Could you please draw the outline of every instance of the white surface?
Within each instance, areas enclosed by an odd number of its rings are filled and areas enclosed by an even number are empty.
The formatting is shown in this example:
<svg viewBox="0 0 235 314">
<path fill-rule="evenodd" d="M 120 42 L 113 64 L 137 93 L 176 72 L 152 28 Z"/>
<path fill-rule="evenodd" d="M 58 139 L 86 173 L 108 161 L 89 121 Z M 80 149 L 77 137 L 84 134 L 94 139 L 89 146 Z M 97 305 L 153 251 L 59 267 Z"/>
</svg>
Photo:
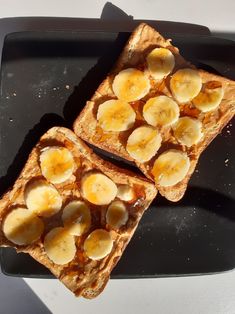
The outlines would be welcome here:
<svg viewBox="0 0 235 314">
<path fill-rule="evenodd" d="M 125 313 L 141 313 L 180 314 L 184 313 L 217 314 L 235 313 L 235 271 L 224 274 L 198 277 L 131 280 L 114 280 L 110 281 L 105 291 L 97 299 L 90 301 L 82 299 L 76 299 L 60 282 L 53 280 L 25 279 L 27 283 L 54 314 L 67 313 L 65 314 L 76 313 L 88 314 L 100 313 L 104 314 L 109 313 L 116 314 Z M 160 1 L 150 0 L 141 1 L 133 0 L 125 0 L 121 1 L 113 1 L 113 3 L 130 15 L 137 19 L 159 19 L 204 24 L 212 30 L 220 32 L 228 31 L 235 32 L 235 21 L 234 17 L 235 5 L 235 0 L 200 0 L 196 1 L 182 0 L 175 1 L 169 0 Z M 41 0 L 37 1 L 29 0 L 0 0 L 0 17 L 25 16 L 39 16 L 86 17 L 99 18 L 106 0 L 85 0 L 81 1 L 75 0 Z"/>
<path fill-rule="evenodd" d="M 38 296 L 48 307 L 53 313 L 60 314 L 72 314 L 76 313 L 89 314 L 152 314 L 228 314 L 235 313 L 235 291 L 234 287 L 235 281 L 235 272 L 223 273 L 225 274 L 195 277 L 171 278 L 147 279 L 117 280 L 110 280 L 105 290 L 98 298 L 91 300 L 86 300 L 81 298 L 77 299 L 56 280 L 41 280 L 29 279 L 25 280 Z"/>
<path fill-rule="evenodd" d="M 234 17 L 235 7 L 235 0 L 199 0 L 195 1 L 183 0 L 141 0 L 113 0 L 112 3 L 117 6 L 128 14 L 134 16 L 135 19 L 140 19 L 167 20 L 203 24 L 207 26 L 212 30 L 219 31 L 235 31 L 235 21 Z M 37 1 L 33 0 L 0 0 L 0 17 L 23 16 L 50 16 L 73 17 L 82 17 L 99 18 L 103 7 L 107 1 L 103 0 L 85 0 L 81 1 L 77 0 L 41 0 Z"/>
</svg>

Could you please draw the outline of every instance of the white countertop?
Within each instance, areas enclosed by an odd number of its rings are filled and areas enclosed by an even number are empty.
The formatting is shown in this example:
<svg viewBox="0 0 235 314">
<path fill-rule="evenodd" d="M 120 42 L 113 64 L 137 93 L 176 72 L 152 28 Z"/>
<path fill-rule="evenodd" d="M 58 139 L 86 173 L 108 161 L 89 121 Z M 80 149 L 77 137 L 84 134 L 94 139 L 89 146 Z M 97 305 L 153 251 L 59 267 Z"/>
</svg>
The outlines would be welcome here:
<svg viewBox="0 0 235 314">
<path fill-rule="evenodd" d="M 143 279 L 119 280 L 110 280 L 103 293 L 97 298 L 92 300 L 88 300 L 81 298 L 77 299 L 67 290 L 63 286 L 58 280 L 51 280 L 27 279 L 26 282 L 51 311 L 56 314 L 71 314 L 75 313 L 90 314 L 112 314 L 187 314 L 231 314 L 235 313 L 235 271 L 217 275 L 189 277 L 173 278 Z"/>
<path fill-rule="evenodd" d="M 235 313 L 235 270 L 221 274 L 206 276 L 175 278 L 116 280 L 111 280 L 102 294 L 95 300 L 76 299 L 58 280 L 25 279 L 25 281 L 38 296 L 53 313 L 87 313 L 100 313 L 104 314 L 109 313 L 117 314 L 124 313 L 161 313 L 165 314 L 190 313 L 200 314 Z M 149 0 L 123 0 L 111 2 L 136 19 L 168 20 L 200 24 L 207 26 L 212 30 L 220 33 L 229 32 L 235 33 L 235 21 L 234 17 L 235 5 L 235 0 L 200 0 L 196 1 L 180 0 L 176 1 L 168 0 L 161 1 Z M 85 0 L 81 1 L 75 0 L 42 0 L 38 1 L 28 0 L 0 0 L 0 17 L 33 16 L 82 17 L 99 18 L 106 1 L 100 0 Z"/>
<path fill-rule="evenodd" d="M 186 0 L 180 0 L 176 1 L 168 0 L 161 1 L 151 0 L 113 0 L 112 3 L 136 19 L 143 19 L 162 20 L 193 23 L 205 25 L 207 26 L 212 30 L 223 32 L 228 31 L 235 31 L 235 21 L 234 17 L 235 7 L 235 1 L 231 0 L 198 0 L 193 2 Z M 107 1 L 101 0 L 68 0 L 64 1 L 60 0 L 42 0 L 38 1 L 28 0 L 0 0 L 0 17 L 23 16 L 49 16 L 99 18 L 102 12 L 103 7 Z"/>
</svg>

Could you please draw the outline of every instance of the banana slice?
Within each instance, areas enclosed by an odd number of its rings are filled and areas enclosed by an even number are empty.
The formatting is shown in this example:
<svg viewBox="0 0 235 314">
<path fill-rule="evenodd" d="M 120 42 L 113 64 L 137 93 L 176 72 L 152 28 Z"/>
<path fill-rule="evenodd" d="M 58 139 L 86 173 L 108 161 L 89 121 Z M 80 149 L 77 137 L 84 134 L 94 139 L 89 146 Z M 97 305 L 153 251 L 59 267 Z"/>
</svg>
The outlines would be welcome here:
<svg viewBox="0 0 235 314">
<path fill-rule="evenodd" d="M 86 232 L 90 228 L 91 222 L 91 217 L 90 210 L 86 204 L 82 201 L 78 200 L 73 200 L 75 201 L 72 201 L 65 207 L 63 211 L 62 218 L 64 225 L 68 230 L 71 235 L 79 236 Z"/>
<path fill-rule="evenodd" d="M 197 108 L 203 112 L 207 112 L 216 109 L 220 104 L 224 95 L 224 91 L 221 82 L 215 81 L 211 81 L 204 84 L 204 85 L 201 91 L 192 101 L 193 103 L 196 107 Z"/>
<path fill-rule="evenodd" d="M 162 138 L 161 137 L 157 130 L 150 126 L 141 126 L 133 131 L 129 137 L 127 141 L 127 145 L 126 148 L 131 157 L 138 161 L 142 163 L 145 162 L 149 161 L 156 153 L 161 145 Z"/>
<path fill-rule="evenodd" d="M 170 81 L 170 88 L 176 100 L 182 103 L 188 102 L 198 95 L 201 89 L 202 85 L 202 80 L 200 76 L 197 71 L 189 68 L 184 68 L 186 69 L 181 69 L 174 73 Z"/>
<path fill-rule="evenodd" d="M 54 184 L 58 184 L 63 182 L 69 179 L 73 172 L 75 167 L 75 165 L 73 157 L 71 153 L 67 148 L 53 146 L 55 147 L 48 147 L 44 149 L 43 150 L 40 156 L 40 165 L 42 173 L 43 176 L 49 181 Z"/>
<path fill-rule="evenodd" d="M 168 126 L 174 123 L 178 120 L 179 116 L 179 108 L 176 102 L 171 99 L 170 97 L 162 95 L 163 96 L 159 96 L 151 98 L 147 101 L 143 108 L 143 116 L 147 123 L 153 126 Z"/>
<path fill-rule="evenodd" d="M 42 234 L 44 229 L 44 225 L 41 219 L 36 216 L 31 212 L 27 209 L 23 208 L 16 208 L 8 214 L 3 223 L 3 232 L 8 240 L 18 245 L 27 245 L 31 244 L 40 238 Z"/>
<path fill-rule="evenodd" d="M 144 97 L 149 91 L 150 87 L 150 83 L 148 78 L 145 74 L 145 73 L 141 71 L 134 68 L 129 68 L 124 70 L 123 70 L 116 75 L 114 79 L 112 87 L 113 89 L 114 94 L 118 97 L 118 99 L 129 102 L 135 101 L 140 99 Z"/>
<path fill-rule="evenodd" d="M 101 173 L 97 173 L 92 172 L 85 174 L 86 175 L 82 178 L 81 187 L 81 192 L 84 198 L 88 200 L 90 202 L 96 205 L 106 205 L 110 203 L 116 197 L 117 193 L 117 187 L 115 183 L 108 177 Z"/>
<path fill-rule="evenodd" d="M 118 186 L 117 197 L 120 199 L 124 201 L 128 201 L 126 202 L 133 200 L 135 197 L 135 193 L 133 189 L 130 185 L 120 185 Z"/>
<path fill-rule="evenodd" d="M 162 79 L 166 76 L 171 73 L 174 68 L 175 64 L 175 60 L 174 56 L 170 50 L 165 48 L 154 48 L 148 55 L 146 59 L 147 59 L 148 68 L 150 72 L 152 77 L 157 80 L 161 80 Z"/>
<path fill-rule="evenodd" d="M 97 117 L 99 124 L 104 131 L 111 131 L 118 132 L 127 130 L 132 127 L 135 121 L 136 115 L 134 109 L 126 102 L 119 100 L 108 100 L 100 105 L 98 109 Z"/>
<path fill-rule="evenodd" d="M 28 184 L 25 190 L 24 196 L 26 205 L 30 211 L 31 210 L 34 213 L 39 216 L 49 217 L 53 215 L 58 212 L 61 208 L 62 204 L 62 199 L 58 191 L 53 186 L 49 184 L 44 180 L 38 180 Z"/>
<path fill-rule="evenodd" d="M 190 147 L 193 145 L 198 143 L 201 139 L 203 135 L 202 130 L 202 123 L 198 120 L 193 118 L 187 117 L 181 117 L 173 127 L 174 135 L 177 140 L 182 144 L 188 146 L 186 147 Z"/>
<path fill-rule="evenodd" d="M 128 212 L 124 203 L 120 201 L 113 201 L 109 206 L 106 215 L 106 221 L 109 226 L 114 229 L 118 229 L 124 225 L 125 225 L 128 219 Z"/>
<path fill-rule="evenodd" d="M 160 184 L 158 185 L 165 187 L 172 186 L 183 180 L 184 178 L 187 174 L 190 166 L 190 162 L 189 158 L 186 153 L 185 153 L 181 151 L 171 149 L 163 153 L 158 157 L 154 163 L 154 165 L 152 171 L 156 184 Z"/>
<path fill-rule="evenodd" d="M 98 260 L 103 258 L 108 255 L 111 251 L 113 246 L 113 241 L 109 232 L 103 229 L 96 229 L 87 237 L 84 243 L 84 250 L 86 254 L 90 259 L 94 260 Z"/>
<path fill-rule="evenodd" d="M 75 240 L 73 236 L 69 234 L 65 228 L 61 227 L 57 227 L 53 229 L 45 236 L 44 243 L 44 248 L 46 252 L 47 255 L 52 262 L 58 265 L 63 265 L 68 263 L 74 259 L 76 253 L 76 249 Z"/>
</svg>

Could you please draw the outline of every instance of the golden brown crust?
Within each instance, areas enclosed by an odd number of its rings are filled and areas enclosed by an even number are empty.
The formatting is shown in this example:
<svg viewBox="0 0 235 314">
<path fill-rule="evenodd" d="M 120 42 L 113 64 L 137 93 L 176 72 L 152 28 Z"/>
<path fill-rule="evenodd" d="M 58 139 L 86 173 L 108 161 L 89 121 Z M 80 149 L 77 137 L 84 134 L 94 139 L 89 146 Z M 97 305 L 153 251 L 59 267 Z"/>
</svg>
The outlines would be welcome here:
<svg viewBox="0 0 235 314">
<path fill-rule="evenodd" d="M 93 169 L 101 171 L 108 176 L 117 184 L 129 184 L 140 187 L 146 197 L 136 197 L 135 204 L 131 204 L 130 208 L 133 212 L 125 228 L 120 233 L 109 230 L 114 241 L 114 247 L 111 253 L 106 257 L 99 261 L 92 261 L 87 258 L 83 265 L 79 258 L 84 258 L 79 256 L 79 236 L 76 240 L 76 244 L 78 248 L 78 252 L 75 260 L 65 265 L 56 265 L 46 255 L 43 245 L 43 238 L 48 230 L 56 226 L 62 225 L 61 218 L 61 212 L 49 218 L 44 218 L 45 228 L 45 232 L 40 240 L 31 245 L 25 246 L 24 247 L 15 245 L 6 239 L 0 227 L 0 245 L 15 247 L 18 252 L 24 252 L 29 253 L 32 257 L 45 266 L 71 290 L 77 296 L 81 295 L 87 298 L 92 298 L 98 295 L 104 288 L 109 278 L 110 273 L 121 256 L 133 233 L 136 228 L 141 217 L 144 212 L 156 195 L 156 189 L 152 183 L 145 179 L 128 171 L 119 168 L 110 163 L 103 160 L 96 155 L 70 130 L 60 127 L 54 127 L 42 136 L 38 143 L 32 151 L 24 168 L 12 189 L 5 194 L 0 201 L 0 225 L 1 227 L 5 217 L 11 210 L 15 206 L 20 205 L 25 206 L 24 195 L 24 188 L 28 181 L 35 177 L 39 178 L 41 175 L 38 159 L 41 149 L 46 146 L 51 145 L 61 145 L 67 147 L 73 154 L 76 164 L 83 165 L 75 171 L 72 177 L 64 183 L 55 185 L 63 199 L 63 204 L 75 197 L 81 198 L 79 184 L 82 174 L 86 171 Z M 105 222 L 103 223 L 100 218 L 101 227 L 105 227 Z M 103 210 L 98 208 L 100 214 Z M 137 201 L 140 200 L 140 205 Z"/>
<path fill-rule="evenodd" d="M 75 133 L 88 142 L 125 159 L 130 161 L 134 161 L 127 152 L 125 148 L 126 140 L 133 129 L 127 132 L 123 135 L 120 133 L 109 132 L 105 133 L 97 126 L 96 113 L 99 104 L 108 99 L 115 98 L 111 86 L 114 75 L 124 68 L 131 67 L 139 67 L 144 61 L 146 54 L 155 47 L 159 46 L 166 47 L 171 50 L 175 57 L 176 63 L 175 71 L 180 68 L 185 67 L 194 67 L 183 58 L 176 47 L 172 46 L 171 41 L 164 39 L 155 29 L 143 23 L 141 23 L 132 34 L 115 66 L 113 70 L 100 85 L 91 99 L 86 105 L 74 123 L 74 129 Z M 187 176 L 180 182 L 174 186 L 166 187 L 156 186 L 160 193 L 168 199 L 172 201 L 177 201 L 183 197 L 190 178 L 194 171 L 200 155 L 208 145 L 232 118 L 235 112 L 235 82 L 220 76 L 212 74 L 202 70 L 198 70 L 204 83 L 211 80 L 221 81 L 224 89 L 224 97 L 220 105 L 218 110 L 205 114 L 198 114 L 197 118 L 199 118 L 203 124 L 204 137 L 202 141 L 193 147 L 193 149 L 188 149 L 170 139 L 169 144 L 176 148 L 180 146 L 180 148 L 188 153 L 191 161 L 191 165 Z M 135 163 L 149 179 L 154 180 L 150 170 L 153 160 L 144 164 Z M 180 106 L 182 116 L 187 114 L 183 106 Z M 143 121 L 137 121 L 135 127 L 144 123 Z M 165 89 L 164 93 L 168 93 L 170 89 Z"/>
</svg>

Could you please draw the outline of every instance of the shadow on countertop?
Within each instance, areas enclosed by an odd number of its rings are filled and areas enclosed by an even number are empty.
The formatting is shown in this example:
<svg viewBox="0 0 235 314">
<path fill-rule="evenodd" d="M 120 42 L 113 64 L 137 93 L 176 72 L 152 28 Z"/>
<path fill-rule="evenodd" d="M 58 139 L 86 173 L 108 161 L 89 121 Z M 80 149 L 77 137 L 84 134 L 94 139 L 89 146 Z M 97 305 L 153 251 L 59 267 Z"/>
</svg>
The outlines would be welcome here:
<svg viewBox="0 0 235 314">
<path fill-rule="evenodd" d="M 17 314 L 22 313 L 26 314 L 30 313 L 39 314 L 51 314 L 51 312 L 46 306 L 31 289 L 24 281 L 22 278 L 13 278 L 7 277 L 0 272 L 0 300 L 1 308 L 0 312 L 2 313 Z"/>
</svg>

